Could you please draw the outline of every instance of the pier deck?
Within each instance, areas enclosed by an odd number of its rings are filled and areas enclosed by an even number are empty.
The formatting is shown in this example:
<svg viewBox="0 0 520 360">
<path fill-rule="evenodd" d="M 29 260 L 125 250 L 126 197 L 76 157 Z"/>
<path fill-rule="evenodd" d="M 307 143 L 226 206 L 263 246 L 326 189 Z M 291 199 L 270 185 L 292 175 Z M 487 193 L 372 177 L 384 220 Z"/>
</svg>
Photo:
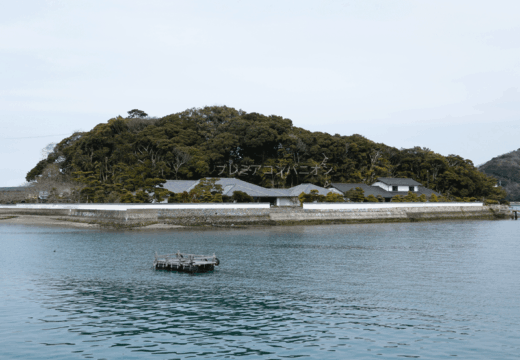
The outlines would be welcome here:
<svg viewBox="0 0 520 360">
<path fill-rule="evenodd" d="M 205 255 L 185 254 L 178 252 L 178 253 L 161 255 L 155 254 L 155 259 L 153 265 L 155 270 L 160 270 L 159 269 L 194 273 L 195 272 L 205 272 L 214 270 L 214 267 L 219 265 L 221 261 L 214 255 Z"/>
</svg>

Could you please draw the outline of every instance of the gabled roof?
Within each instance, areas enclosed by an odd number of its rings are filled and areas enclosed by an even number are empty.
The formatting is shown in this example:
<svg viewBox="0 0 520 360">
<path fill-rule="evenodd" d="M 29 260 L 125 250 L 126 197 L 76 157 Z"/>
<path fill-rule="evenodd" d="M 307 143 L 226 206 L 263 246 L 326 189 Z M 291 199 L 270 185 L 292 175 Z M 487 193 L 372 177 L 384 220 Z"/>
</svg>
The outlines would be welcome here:
<svg viewBox="0 0 520 360">
<path fill-rule="evenodd" d="M 199 180 L 168 180 L 163 184 L 163 188 L 175 193 L 181 193 L 185 191 L 188 192 L 191 190 L 198 184 Z"/>
<path fill-rule="evenodd" d="M 370 186 L 365 184 L 345 183 L 332 183 L 331 186 L 340 191 L 344 193 L 354 188 L 359 187 L 363 189 L 365 197 L 372 195 L 376 196 L 380 195 L 384 198 L 391 198 L 397 195 L 403 196 L 403 197 L 408 195 L 408 192 L 406 191 L 395 192 L 387 191 L 377 186 Z M 417 192 L 413 192 L 419 196 L 425 194 L 428 198 L 434 193 L 437 197 L 442 195 L 434 191 L 423 186 L 419 186 Z"/>
<path fill-rule="evenodd" d="M 377 186 L 372 186 L 364 184 L 354 183 L 332 183 L 331 186 L 336 189 L 343 193 L 345 193 L 350 190 L 359 187 L 363 189 L 365 197 L 370 195 L 388 197 L 389 192 Z"/>
<path fill-rule="evenodd" d="M 234 191 L 241 191 L 246 193 L 251 196 L 256 197 L 280 197 L 284 196 L 283 189 L 274 189 L 266 188 L 253 184 L 244 181 L 239 179 L 233 178 L 220 178 L 220 180 L 216 182 L 223 187 L 223 195 L 232 196 Z"/>
<path fill-rule="evenodd" d="M 381 177 L 376 180 L 379 182 L 381 182 L 387 185 L 402 186 L 421 186 L 422 184 L 412 179 L 406 178 L 391 178 Z"/>
<path fill-rule="evenodd" d="M 301 194 L 303 192 L 307 194 L 310 194 L 311 190 L 318 190 L 318 194 L 326 196 L 329 192 L 332 192 L 343 195 L 341 192 L 335 189 L 329 189 L 317 186 L 313 184 L 308 183 L 302 184 L 301 184 L 297 186 L 290 188 L 284 191 L 288 191 L 289 196 L 297 196 Z"/>
<path fill-rule="evenodd" d="M 221 178 L 215 183 L 222 186 L 223 190 L 222 196 L 223 195 L 231 196 L 234 191 L 242 191 L 253 197 L 282 197 L 287 196 L 283 189 L 269 189 L 234 178 Z M 201 180 L 168 180 L 163 185 L 164 188 L 175 193 L 181 193 L 185 191 L 190 192 Z"/>
<path fill-rule="evenodd" d="M 223 190 L 222 195 L 232 196 L 234 191 L 242 191 L 253 197 L 296 197 L 302 193 L 310 193 L 311 190 L 318 190 L 319 195 L 326 195 L 331 191 L 341 195 L 341 191 L 334 189 L 328 189 L 311 184 L 303 184 L 287 189 L 278 189 L 266 188 L 253 184 L 244 181 L 236 178 L 221 178 L 215 183 L 222 186 Z M 181 193 L 185 191 L 189 192 L 198 184 L 200 180 L 167 180 L 163 185 L 164 188 L 175 193 Z"/>
</svg>

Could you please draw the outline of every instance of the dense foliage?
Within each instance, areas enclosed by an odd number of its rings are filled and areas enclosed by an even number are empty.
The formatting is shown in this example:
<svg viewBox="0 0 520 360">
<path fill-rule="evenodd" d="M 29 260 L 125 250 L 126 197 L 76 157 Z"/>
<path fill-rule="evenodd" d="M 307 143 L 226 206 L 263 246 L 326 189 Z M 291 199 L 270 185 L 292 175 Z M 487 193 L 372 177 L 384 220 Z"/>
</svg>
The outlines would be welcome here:
<svg viewBox="0 0 520 360">
<path fill-rule="evenodd" d="M 119 116 L 96 126 L 90 132 L 76 133 L 60 142 L 46 159 L 39 162 L 27 175 L 27 181 L 36 180 L 46 167 L 57 163 L 62 173 L 85 185 L 82 191 L 83 201 L 96 202 L 121 201 L 138 201 L 167 179 L 198 179 L 206 177 L 236 177 L 261 186 L 282 188 L 308 183 L 324 186 L 331 182 L 372 184 L 378 177 L 404 177 L 411 178 L 449 197 L 467 197 L 501 199 L 506 195 L 501 188 L 495 188 L 496 180 L 478 171 L 471 161 L 456 155 L 442 156 L 426 148 L 398 149 L 371 141 L 360 135 L 343 136 L 310 131 L 294 126 L 291 120 L 275 115 L 267 116 L 226 107 L 195 108 L 160 118 L 137 117 L 141 110 L 133 109 L 127 119 Z"/>
<path fill-rule="evenodd" d="M 479 167 L 479 170 L 486 174 L 496 177 L 507 193 L 506 199 L 509 201 L 520 201 L 520 149 L 510 152 L 494 158 Z"/>
</svg>

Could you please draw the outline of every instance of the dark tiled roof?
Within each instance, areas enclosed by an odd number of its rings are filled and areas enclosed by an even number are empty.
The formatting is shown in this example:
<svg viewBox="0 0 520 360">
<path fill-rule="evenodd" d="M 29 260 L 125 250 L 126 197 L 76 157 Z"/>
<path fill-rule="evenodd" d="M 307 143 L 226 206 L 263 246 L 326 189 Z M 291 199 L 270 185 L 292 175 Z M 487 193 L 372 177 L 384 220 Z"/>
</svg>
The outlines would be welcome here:
<svg viewBox="0 0 520 360">
<path fill-rule="evenodd" d="M 364 191 L 364 196 L 366 197 L 370 195 L 372 195 L 376 196 L 380 195 L 384 197 L 388 197 L 389 192 L 379 187 L 375 186 L 370 186 L 365 184 L 345 183 L 333 183 L 332 182 L 331 187 L 335 188 L 340 191 L 344 193 L 354 188 L 359 187 L 363 189 Z"/>
<path fill-rule="evenodd" d="M 344 193 L 351 189 L 358 187 L 362 188 L 364 191 L 364 196 L 366 197 L 370 195 L 376 196 L 380 195 L 384 198 L 391 198 L 397 195 L 403 196 L 403 197 L 408 195 L 408 191 L 402 192 L 404 191 L 399 192 L 387 191 L 377 186 L 371 186 L 364 184 L 340 183 L 332 183 L 331 186 L 339 190 Z M 425 194 L 428 198 L 434 193 L 437 197 L 442 195 L 430 189 L 428 189 L 420 185 L 417 192 L 414 192 L 419 196 Z"/>
<path fill-rule="evenodd" d="M 163 188 L 175 193 L 181 193 L 185 191 L 189 192 L 196 184 L 198 184 L 199 180 L 168 180 L 163 184 Z"/>
<path fill-rule="evenodd" d="M 343 194 L 339 191 L 335 189 L 329 189 L 321 187 L 318 186 L 313 184 L 307 183 L 299 185 L 286 190 L 287 192 L 288 190 L 288 196 L 297 196 L 301 194 L 302 192 L 308 194 L 310 194 L 311 190 L 318 190 L 318 194 L 326 196 L 329 192 L 337 193 L 338 194 Z"/>
<path fill-rule="evenodd" d="M 283 189 L 276 189 L 266 188 L 253 184 L 244 181 L 239 179 L 233 178 L 220 178 L 220 180 L 216 183 L 221 185 L 223 189 L 223 195 L 232 196 L 234 191 L 241 191 L 253 197 L 282 197 L 287 196 Z"/>
<path fill-rule="evenodd" d="M 236 178 L 221 178 L 215 183 L 222 186 L 223 190 L 223 195 L 231 196 L 234 191 L 242 191 L 253 197 L 280 197 L 291 196 L 287 194 L 288 189 L 270 189 L 255 185 Z M 198 184 L 200 180 L 168 180 L 163 185 L 164 188 L 175 193 L 181 193 L 185 191 L 189 192 Z"/>
<path fill-rule="evenodd" d="M 418 196 L 419 195 L 424 194 L 428 197 L 429 197 L 433 194 L 434 194 L 438 197 L 443 195 L 439 193 L 427 188 L 423 186 L 419 186 Z"/>
<path fill-rule="evenodd" d="M 311 184 L 303 184 L 287 189 L 280 189 L 266 188 L 253 184 L 244 181 L 236 178 L 220 178 L 216 183 L 222 186 L 223 190 L 223 195 L 231 196 L 234 191 L 242 191 L 253 197 L 294 197 L 299 195 L 303 192 L 308 194 L 312 190 L 318 190 L 319 195 L 325 195 L 332 191 L 340 194 L 341 192 L 334 189 L 328 189 Z M 199 182 L 199 180 L 168 180 L 163 185 L 164 188 L 175 193 L 181 193 L 184 191 L 190 192 Z"/>
<path fill-rule="evenodd" d="M 403 186 L 420 186 L 423 185 L 413 179 L 405 178 L 393 178 L 379 177 L 377 181 L 381 182 L 388 185 Z"/>
</svg>

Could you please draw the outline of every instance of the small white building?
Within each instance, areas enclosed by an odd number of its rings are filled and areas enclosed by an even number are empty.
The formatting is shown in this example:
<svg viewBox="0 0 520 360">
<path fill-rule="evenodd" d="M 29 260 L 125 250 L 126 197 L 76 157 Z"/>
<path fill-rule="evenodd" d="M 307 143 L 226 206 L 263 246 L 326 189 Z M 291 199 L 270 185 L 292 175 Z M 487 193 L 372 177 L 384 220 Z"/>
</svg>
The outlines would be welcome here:
<svg viewBox="0 0 520 360">
<path fill-rule="evenodd" d="M 372 185 L 352 183 L 332 183 L 330 187 L 336 189 L 345 194 L 349 191 L 358 187 L 362 189 L 365 197 L 372 195 L 376 197 L 383 198 L 385 202 L 390 202 L 393 197 L 397 195 L 403 196 L 407 196 L 408 192 L 416 193 L 419 197 L 423 194 L 429 198 L 434 193 L 437 197 L 442 195 L 423 186 L 418 182 L 412 179 L 406 178 L 382 178 L 378 178 L 376 182 Z"/>
<path fill-rule="evenodd" d="M 419 186 L 423 186 L 416 181 L 412 179 L 406 178 L 382 178 L 378 178 L 378 181 L 371 185 L 373 186 L 377 186 L 387 191 L 394 192 L 409 192 L 407 191 L 415 192 L 419 192 Z"/>
</svg>

